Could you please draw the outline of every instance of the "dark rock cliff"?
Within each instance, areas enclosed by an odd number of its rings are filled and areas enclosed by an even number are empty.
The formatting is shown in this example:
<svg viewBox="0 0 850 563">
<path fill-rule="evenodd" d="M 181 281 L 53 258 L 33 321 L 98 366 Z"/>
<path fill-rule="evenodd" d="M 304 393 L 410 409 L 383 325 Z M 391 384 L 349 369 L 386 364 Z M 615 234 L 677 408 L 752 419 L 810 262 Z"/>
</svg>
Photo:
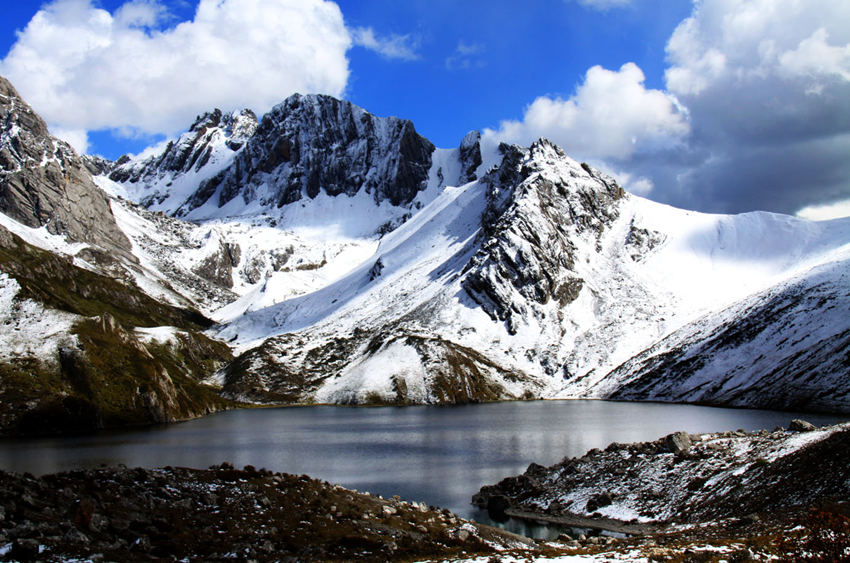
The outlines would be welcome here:
<svg viewBox="0 0 850 563">
<path fill-rule="evenodd" d="M 545 140 L 539 140 L 526 151 L 515 146 L 502 146 L 503 159 L 500 165 L 489 172 L 482 180 L 489 185 L 487 207 L 482 217 L 482 241 L 480 249 L 466 267 L 465 289 L 492 318 L 505 321 L 510 331 L 516 331 L 516 317 L 527 317 L 535 307 L 545 305 L 554 299 L 562 307 L 575 300 L 584 282 L 574 269 L 576 254 L 575 241 L 582 239 L 598 239 L 604 230 L 618 215 L 616 202 L 626 194 L 621 188 L 589 167 L 569 161 L 561 149 Z"/>
<path fill-rule="evenodd" d="M 51 136 L 44 121 L 24 102 L 11 84 L 0 76 L 0 211 L 25 225 L 36 228 L 44 226 L 50 233 L 65 235 L 69 241 L 90 243 L 111 250 L 118 250 L 129 257 L 130 243 L 116 224 L 106 194 L 95 185 L 86 164 L 68 144 Z"/>
<path fill-rule="evenodd" d="M 297 201 L 304 197 L 314 198 L 322 191 L 330 195 L 353 195 L 362 190 L 372 195 L 376 202 L 387 201 L 394 205 L 409 204 L 426 185 L 434 146 L 426 139 L 417 134 L 411 122 L 393 117 L 379 118 L 348 102 L 321 95 L 293 95 L 264 116 L 255 133 L 229 167 L 201 184 L 200 188 L 180 211 L 185 213 L 203 204 L 217 194 L 217 204 L 221 206 L 240 196 L 247 202 L 257 197 L 257 188 L 263 184 L 271 185 L 271 194 L 264 204 L 280 206 Z"/>
</svg>

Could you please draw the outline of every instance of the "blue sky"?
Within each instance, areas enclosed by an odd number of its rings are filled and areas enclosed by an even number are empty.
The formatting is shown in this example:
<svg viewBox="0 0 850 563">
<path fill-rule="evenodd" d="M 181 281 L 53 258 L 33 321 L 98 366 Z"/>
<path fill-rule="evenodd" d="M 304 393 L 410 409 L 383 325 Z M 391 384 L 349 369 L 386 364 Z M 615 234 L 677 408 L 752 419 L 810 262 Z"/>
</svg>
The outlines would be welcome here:
<svg viewBox="0 0 850 563">
<path fill-rule="evenodd" d="M 217 106 L 228 111 L 247 106 L 261 113 L 293 92 L 321 92 L 344 97 L 374 113 L 411 118 L 419 132 L 441 147 L 455 147 L 467 130 L 484 130 L 486 141 L 528 143 L 540 136 L 549 137 L 575 156 L 611 172 L 631 191 L 663 202 L 705 211 L 736 212 L 760 209 L 790 213 L 816 206 L 821 216 L 850 214 L 850 2 L 839 0 L 735 0 L 529 0 L 525 2 L 421 0 L 201 0 L 58 0 L 7 3 L 0 26 L 0 69 L 50 125 L 53 132 L 85 150 L 112 158 L 141 149 L 187 128 L 194 115 Z"/>
</svg>

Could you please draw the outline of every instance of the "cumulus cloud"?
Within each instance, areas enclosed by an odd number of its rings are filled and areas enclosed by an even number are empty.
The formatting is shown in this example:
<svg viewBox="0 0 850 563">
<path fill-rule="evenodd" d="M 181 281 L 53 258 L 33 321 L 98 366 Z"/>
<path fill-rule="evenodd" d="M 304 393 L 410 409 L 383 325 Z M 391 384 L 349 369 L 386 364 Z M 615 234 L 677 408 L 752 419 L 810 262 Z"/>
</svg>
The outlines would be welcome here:
<svg viewBox="0 0 850 563">
<path fill-rule="evenodd" d="M 584 81 L 569 99 L 539 97 L 527 108 L 521 121 L 511 120 L 502 122 L 497 130 L 485 129 L 485 137 L 521 144 L 528 144 L 539 137 L 545 137 L 559 144 L 568 152 L 579 158 L 621 160 L 630 158 L 638 152 L 660 150 L 680 143 L 689 131 L 687 116 L 671 96 L 661 91 L 644 88 L 645 75 L 635 63 L 626 63 L 616 72 L 596 65 L 588 70 Z"/>
<path fill-rule="evenodd" d="M 86 154 L 89 146 L 88 135 L 88 131 L 81 129 L 66 129 L 59 127 L 50 127 L 50 133 L 54 136 L 69 143 L 75 150 L 78 154 Z"/>
<path fill-rule="evenodd" d="M 542 96 L 527 107 L 521 120 L 504 121 L 498 129 L 486 131 L 486 139 L 527 143 L 542 135 L 550 138 L 573 154 L 615 174 L 630 190 L 673 205 L 712 212 L 739 212 L 760 209 L 789 213 L 845 213 L 849 208 L 841 202 L 850 199 L 850 60 L 850 2 L 822 0 L 698 0 L 690 16 L 681 22 L 668 40 L 664 91 L 646 89 L 641 69 L 630 63 L 615 71 L 592 67 L 569 100 Z"/>
<path fill-rule="evenodd" d="M 415 60 L 419 58 L 418 52 L 419 44 L 418 39 L 408 34 L 401 35 L 393 34 L 386 36 L 378 36 L 373 29 L 369 27 L 359 27 L 351 29 L 352 38 L 355 45 L 371 50 L 388 59 Z"/>
<path fill-rule="evenodd" d="M 829 204 L 808 206 L 797 211 L 797 216 L 806 219 L 820 221 L 850 216 L 850 199 Z"/>
<path fill-rule="evenodd" d="M 97 8 L 93 0 L 57 0 L 43 7 L 19 35 L 16 43 L 0 65 L 0 72 L 11 80 L 25 98 L 57 132 L 74 132 L 77 144 L 83 144 L 80 131 L 123 128 L 140 133 L 172 133 L 183 129 L 200 110 L 216 107 L 229 108 L 250 107 L 261 114 L 293 92 L 313 92 L 341 95 L 350 75 L 346 55 L 352 41 L 337 4 L 322 0 L 200 0 L 194 19 L 163 30 L 160 25 L 170 18 L 165 4 L 157 0 L 135 0 L 125 3 L 113 13 Z"/>
<path fill-rule="evenodd" d="M 666 46 L 670 65 L 666 72 L 667 89 L 689 109 L 692 127 L 691 146 L 696 163 L 678 174 L 679 185 L 659 190 L 677 204 L 696 203 L 712 211 L 738 211 L 761 208 L 791 213 L 814 202 L 850 196 L 850 165 L 847 158 L 850 129 L 850 3 L 827 0 L 705 0 L 697 3 L 691 16 L 678 25 Z"/>
</svg>

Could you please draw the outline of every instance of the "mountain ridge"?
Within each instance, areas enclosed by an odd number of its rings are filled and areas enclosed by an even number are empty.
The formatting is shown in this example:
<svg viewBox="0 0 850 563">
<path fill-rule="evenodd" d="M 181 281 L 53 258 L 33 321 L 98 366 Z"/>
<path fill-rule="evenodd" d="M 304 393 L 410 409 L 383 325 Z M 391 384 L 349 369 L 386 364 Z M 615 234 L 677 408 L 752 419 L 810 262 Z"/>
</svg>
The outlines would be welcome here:
<svg viewBox="0 0 850 563">
<path fill-rule="evenodd" d="M 614 180 L 543 139 L 527 147 L 504 145 L 484 151 L 480 132 L 469 132 L 453 150 L 436 148 L 405 119 L 377 117 L 348 102 L 327 97 L 295 95 L 258 120 L 252 112 L 201 114 L 184 134 L 155 150 L 114 162 L 80 156 L 54 139 L 34 116 L 27 137 L 7 126 L 0 147 L 4 154 L 57 154 L 62 158 L 29 159 L 30 175 L 54 188 L 65 184 L 44 171 L 65 162 L 80 179 L 77 184 L 106 206 L 102 223 L 82 234 L 38 218 L 24 219 L 4 210 L 0 223 L 22 240 L 142 294 L 165 307 L 197 312 L 217 323 L 203 331 L 178 333 L 151 320 L 118 321 L 127 335 L 151 329 L 177 349 L 218 349 L 217 368 L 192 363 L 190 386 L 218 393 L 227 402 L 386 404 L 457 403 L 510 399 L 595 397 L 634 400 L 664 400 L 770 408 L 806 408 L 850 412 L 850 387 L 841 350 L 850 331 L 850 303 L 841 289 L 850 268 L 850 220 L 815 223 L 777 214 L 708 215 L 664 206 L 625 192 Z M 20 184 L 13 165 L 1 176 L 0 194 Z M 151 350 L 149 338 L 99 338 Z M 57 349 L 33 353 L 29 360 L 55 362 Z M 97 222 L 90 209 L 70 207 L 69 214 Z M 42 299 L 49 309 L 60 289 L 51 286 Z M 182 370 L 171 356 L 162 363 L 167 373 Z M 20 266 L 8 266 L 1 275 L 21 276 Z M 103 316 L 108 307 L 83 312 Z M 10 289 L 11 303 L 25 302 Z"/>
</svg>

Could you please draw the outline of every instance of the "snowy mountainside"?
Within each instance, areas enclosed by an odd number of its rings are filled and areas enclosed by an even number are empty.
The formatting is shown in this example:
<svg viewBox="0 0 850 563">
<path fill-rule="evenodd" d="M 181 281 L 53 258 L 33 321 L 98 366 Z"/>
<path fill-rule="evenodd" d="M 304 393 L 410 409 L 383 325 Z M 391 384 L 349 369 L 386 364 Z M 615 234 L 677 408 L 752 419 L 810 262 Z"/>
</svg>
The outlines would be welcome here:
<svg viewBox="0 0 850 563">
<path fill-rule="evenodd" d="M 421 193 L 437 182 L 441 186 L 462 183 L 474 178 L 481 163 L 480 134 L 474 132 L 467 135 L 457 149 L 440 151 L 416 132 L 411 121 L 392 117 L 378 117 L 349 102 L 322 95 L 301 95 L 295 94 L 275 107 L 258 122 L 249 110 L 224 116 L 219 109 L 200 116 L 188 131 L 159 151 L 153 149 L 135 158 L 121 157 L 108 176 L 115 184 L 112 191 L 147 207 L 191 220 L 264 216 L 279 223 L 288 221 L 286 209 L 299 201 L 304 208 L 321 195 L 354 197 L 365 193 L 379 206 L 386 204 L 409 211 L 423 204 Z M 388 230 L 403 219 L 405 212 L 399 212 L 387 223 L 372 225 L 372 231 Z"/>
<path fill-rule="evenodd" d="M 709 314 L 681 328 L 616 369 L 590 391 L 593 395 L 627 400 L 635 398 L 675 402 L 694 402 L 807 411 L 845 412 L 850 410 L 850 256 L 849 244 L 839 258 L 769 289 L 752 295 L 719 312 Z"/>
<path fill-rule="evenodd" d="M 846 223 L 815 223 L 765 212 L 731 216 L 702 214 L 674 209 L 624 193 L 612 180 L 574 161 L 544 140 L 527 149 L 503 147 L 503 160 L 480 180 L 444 191 L 381 241 L 375 253 L 344 277 L 318 291 L 265 308 L 245 307 L 219 334 L 244 352 L 238 361 L 216 379 L 231 396 L 256 400 L 344 402 L 437 402 L 493 398 L 598 396 L 597 387 L 615 391 L 621 382 L 615 368 L 687 324 L 797 276 L 805 279 L 850 241 Z M 781 395 L 778 379 L 764 384 Z"/>
<path fill-rule="evenodd" d="M 251 109 L 224 115 L 219 108 L 197 117 L 191 127 L 176 140 L 168 142 L 161 152 L 150 150 L 132 159 L 128 156 L 121 157 L 109 171 L 108 178 L 117 184 L 113 187 L 114 193 L 141 204 L 151 210 L 173 213 L 189 198 L 200 183 L 230 165 L 236 155 L 256 130 L 259 122 Z"/>
<path fill-rule="evenodd" d="M 204 379 L 228 398 L 261 402 L 396 403 L 446 403 L 534 397 L 606 397 L 848 410 L 845 345 L 850 325 L 845 293 L 850 221 L 814 222 L 773 214 L 711 215 L 676 209 L 627 194 L 610 178 L 542 139 L 528 148 L 503 145 L 483 155 L 480 134 L 472 131 L 454 149 L 436 149 L 405 120 L 377 117 L 352 104 L 325 96 L 291 96 L 259 121 L 249 112 L 203 114 L 177 141 L 115 164 L 95 157 L 80 158 L 49 135 L 38 117 L 7 93 L 13 119 L 3 133 L 4 193 L 13 205 L 0 218 L 10 248 L 51 253 L 50 268 L 74 266 L 80 292 L 105 283 L 117 299 L 184 311 L 152 319 L 134 312 L 116 326 L 104 319 L 101 332 L 115 336 L 139 327 L 170 335 L 169 328 L 151 328 L 169 318 L 196 317 L 185 334 L 189 346 L 229 346 L 239 357 Z M 83 315 L 57 333 L 59 340 L 82 331 L 87 317 L 112 311 L 110 303 L 88 303 L 82 310 L 59 284 L 35 290 L 41 307 Z M 34 206 L 19 173 L 40 181 L 45 202 L 57 202 L 58 220 L 33 217 Z M 25 287 L 22 261 L 9 250 L 4 286 L 13 301 L 32 297 L 8 288 Z M 30 309 L 7 306 L 7 317 Z M 71 187 L 61 182 L 68 176 L 81 179 Z M 804 399 L 801 382 L 815 389 Z M 62 193 L 75 205 L 62 207 Z"/>
</svg>

